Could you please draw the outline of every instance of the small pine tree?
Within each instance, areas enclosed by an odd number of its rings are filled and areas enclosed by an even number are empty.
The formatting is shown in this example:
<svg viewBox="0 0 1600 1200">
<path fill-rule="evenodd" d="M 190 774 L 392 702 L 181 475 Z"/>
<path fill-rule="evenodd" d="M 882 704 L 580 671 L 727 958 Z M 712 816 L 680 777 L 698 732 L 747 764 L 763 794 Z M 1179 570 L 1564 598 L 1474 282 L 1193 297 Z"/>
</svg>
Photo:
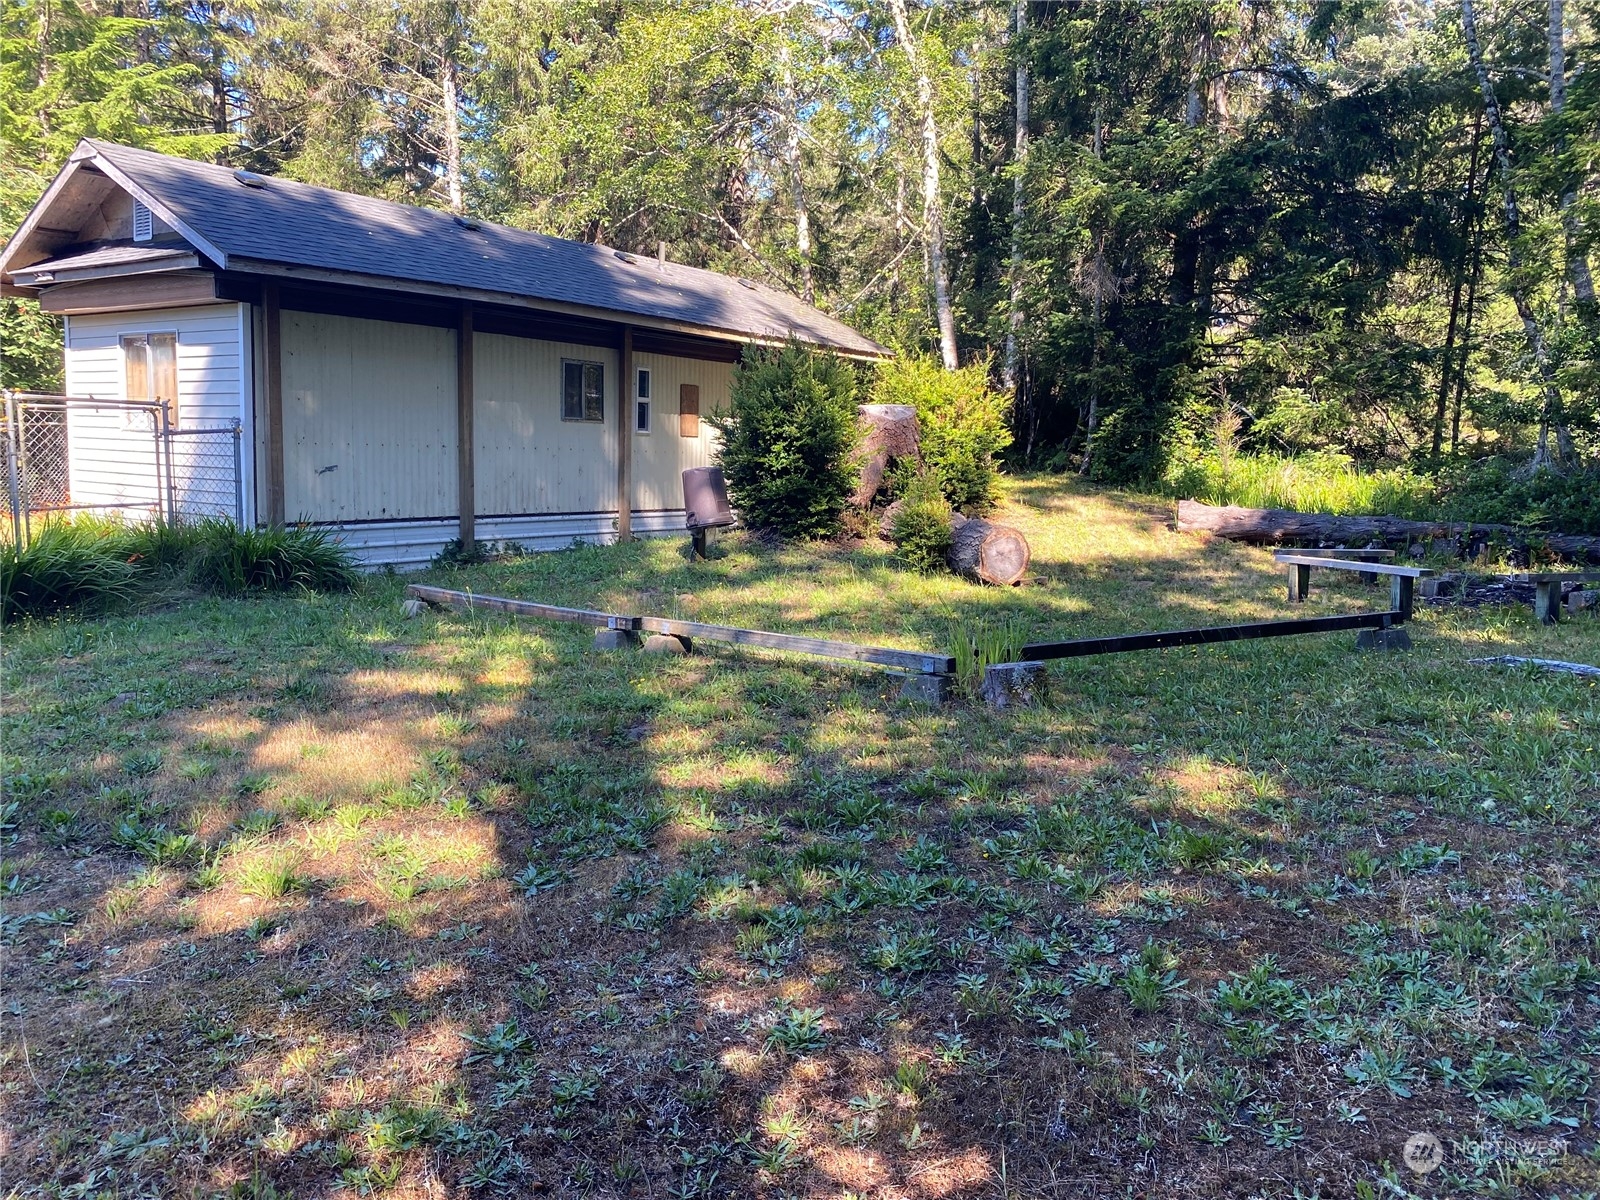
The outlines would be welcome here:
<svg viewBox="0 0 1600 1200">
<path fill-rule="evenodd" d="M 852 367 L 836 355 L 812 352 L 794 343 L 777 350 L 749 347 L 734 375 L 729 409 L 707 417 L 722 439 L 716 461 L 724 472 L 732 501 L 746 526 L 798 538 L 820 538 L 834 534 L 857 478 L 856 377 Z"/>
</svg>

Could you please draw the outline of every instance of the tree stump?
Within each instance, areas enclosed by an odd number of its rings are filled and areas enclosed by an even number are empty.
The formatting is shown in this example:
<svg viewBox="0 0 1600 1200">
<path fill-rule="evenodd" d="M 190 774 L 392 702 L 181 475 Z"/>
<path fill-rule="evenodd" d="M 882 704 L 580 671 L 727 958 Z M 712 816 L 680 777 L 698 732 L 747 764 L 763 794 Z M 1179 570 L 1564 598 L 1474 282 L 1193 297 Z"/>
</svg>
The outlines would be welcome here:
<svg viewBox="0 0 1600 1200">
<path fill-rule="evenodd" d="M 1012 585 L 1021 580 L 1031 561 L 1031 550 L 1024 536 L 1016 529 L 975 518 L 962 518 L 958 515 L 952 523 L 952 544 L 947 556 L 948 565 L 957 573 L 975 580 L 999 586 Z"/>
<path fill-rule="evenodd" d="M 891 461 L 902 459 L 920 460 L 920 442 L 917 410 L 911 405 L 866 404 L 858 406 L 858 416 L 863 432 L 861 444 L 863 463 L 860 479 L 851 503 L 860 508 L 870 507 L 883 482 Z"/>
</svg>

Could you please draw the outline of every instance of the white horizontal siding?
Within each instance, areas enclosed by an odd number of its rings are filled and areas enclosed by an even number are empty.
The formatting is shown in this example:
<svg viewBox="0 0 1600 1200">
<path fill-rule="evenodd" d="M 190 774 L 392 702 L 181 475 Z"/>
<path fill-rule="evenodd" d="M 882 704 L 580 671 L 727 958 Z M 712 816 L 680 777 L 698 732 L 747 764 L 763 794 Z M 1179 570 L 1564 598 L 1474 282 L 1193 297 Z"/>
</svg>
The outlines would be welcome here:
<svg viewBox="0 0 1600 1200">
<path fill-rule="evenodd" d="M 242 305 L 220 304 L 183 308 L 68 316 L 65 325 L 65 391 L 71 396 L 118 400 L 126 399 L 121 339 L 128 334 L 170 332 L 177 334 L 178 427 L 224 427 L 241 418 L 247 364 L 240 337 Z M 68 423 L 70 500 L 74 505 L 153 505 L 168 488 L 164 468 L 159 469 L 150 419 L 147 415 L 73 407 L 69 409 Z M 233 515 L 235 486 L 231 439 L 221 436 L 177 439 L 172 472 L 172 495 L 184 513 Z"/>
<path fill-rule="evenodd" d="M 326 522 L 445 517 L 458 509 L 454 331 L 429 327 L 290 311 L 282 312 L 285 513 L 288 519 Z"/>
</svg>

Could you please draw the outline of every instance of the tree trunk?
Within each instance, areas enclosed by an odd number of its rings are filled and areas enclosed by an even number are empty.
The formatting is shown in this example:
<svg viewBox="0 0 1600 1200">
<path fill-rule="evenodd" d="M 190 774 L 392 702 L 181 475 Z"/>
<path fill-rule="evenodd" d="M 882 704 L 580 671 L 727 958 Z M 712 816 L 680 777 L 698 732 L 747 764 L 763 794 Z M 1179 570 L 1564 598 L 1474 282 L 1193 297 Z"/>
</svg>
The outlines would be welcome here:
<svg viewBox="0 0 1600 1200">
<path fill-rule="evenodd" d="M 1015 584 L 1021 580 L 1029 565 L 1031 552 L 1025 537 L 1016 529 L 975 518 L 962 518 L 958 515 L 952 526 L 952 544 L 947 556 L 948 565 L 957 573 L 978 581 L 1000 586 Z"/>
<path fill-rule="evenodd" d="M 1595 298 L 1594 286 L 1587 259 L 1581 247 L 1575 207 L 1576 187 L 1569 181 L 1562 189 L 1560 206 L 1567 271 L 1575 299 L 1580 305 L 1593 303 Z M 1550 69 L 1550 106 L 1552 115 L 1559 118 L 1564 111 L 1566 95 L 1566 81 L 1564 35 L 1564 0 L 1550 0 L 1548 30 Z M 1557 144 L 1557 156 L 1565 152 L 1564 140 Z"/>
<path fill-rule="evenodd" d="M 902 459 L 920 460 L 920 445 L 918 415 L 915 406 L 890 404 L 863 404 L 858 407 L 858 420 L 862 430 L 860 450 L 863 461 L 861 476 L 850 503 L 861 508 L 869 508 L 882 485 L 891 462 Z"/>
<path fill-rule="evenodd" d="M 929 273 L 932 278 L 942 360 L 946 369 L 955 370 L 959 364 L 950 291 L 942 214 L 938 131 L 934 109 L 932 81 L 912 36 L 904 0 L 890 0 L 890 7 L 898 41 L 909 62 L 916 82 L 923 157 L 922 184 L 924 204 L 924 230 L 927 247 Z"/>
<path fill-rule="evenodd" d="M 447 45 L 442 57 L 441 83 L 445 146 L 447 192 L 450 210 L 458 214 L 464 212 L 458 84 L 458 65 L 456 59 L 456 48 L 453 43 Z"/>
<path fill-rule="evenodd" d="M 1474 189 L 1476 185 L 1481 137 L 1481 115 L 1475 120 L 1462 226 L 1464 244 L 1456 268 L 1450 304 L 1446 338 L 1440 371 L 1440 379 L 1432 430 L 1432 459 L 1436 467 L 1442 454 L 1445 420 L 1454 358 L 1453 351 L 1455 343 L 1463 289 L 1467 272 L 1468 244 L 1472 234 Z"/>
<path fill-rule="evenodd" d="M 790 48 L 786 36 L 779 30 L 779 37 L 784 39 L 778 52 L 785 108 L 783 119 L 785 130 L 783 154 L 790 179 L 791 200 L 794 210 L 796 252 L 799 262 L 802 298 L 810 305 L 815 300 L 812 260 L 812 249 L 809 214 L 802 172 L 801 153 L 800 105 L 794 82 Z"/>
<path fill-rule="evenodd" d="M 1520 220 L 1508 141 L 1499 106 L 1482 54 L 1474 9 L 1474 0 L 1462 0 L 1462 19 L 1469 60 L 1480 88 L 1503 191 L 1503 209 L 1507 238 L 1508 286 L 1535 361 L 1541 384 L 1542 406 L 1538 443 L 1532 466 L 1552 465 L 1549 443 L 1551 424 L 1560 418 L 1562 402 L 1551 371 L 1544 335 L 1531 306 L 1521 279 Z"/>
<path fill-rule="evenodd" d="M 1025 213 L 1025 167 L 1028 144 L 1029 72 L 1024 50 L 1019 44 L 1026 31 L 1029 0 L 1015 0 L 1015 121 L 1013 167 L 1014 172 L 1011 235 L 1011 277 L 1009 283 L 1008 319 L 1003 364 L 1003 384 L 1016 401 L 1018 386 L 1019 339 L 1023 321 L 1022 304 L 1023 225 Z"/>
<path fill-rule="evenodd" d="M 1179 501 L 1176 528 L 1180 532 L 1204 532 L 1232 540 L 1261 544 L 1284 542 L 1307 542 L 1317 544 L 1363 545 L 1371 541 L 1459 540 L 1465 548 L 1474 540 L 1504 539 L 1517 546 L 1540 545 L 1572 560 L 1600 562 L 1600 538 L 1557 534 L 1531 534 L 1506 525 L 1416 521 L 1383 516 L 1334 516 L 1275 509 L 1255 509 L 1233 506 L 1217 507 L 1190 500 Z"/>
</svg>

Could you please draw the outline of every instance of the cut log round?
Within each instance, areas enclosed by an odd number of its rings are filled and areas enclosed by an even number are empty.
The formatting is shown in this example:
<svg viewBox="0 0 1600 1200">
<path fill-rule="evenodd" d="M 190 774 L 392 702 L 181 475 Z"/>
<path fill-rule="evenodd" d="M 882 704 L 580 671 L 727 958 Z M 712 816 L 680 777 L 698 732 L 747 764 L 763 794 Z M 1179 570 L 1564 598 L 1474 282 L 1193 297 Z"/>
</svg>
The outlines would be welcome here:
<svg viewBox="0 0 1600 1200">
<path fill-rule="evenodd" d="M 869 507 L 881 487 L 890 463 L 902 459 L 920 462 L 920 442 L 917 412 L 913 405 L 866 404 L 858 406 L 858 416 L 862 432 L 860 448 L 863 460 L 860 480 L 851 502 L 858 507 Z"/>
<path fill-rule="evenodd" d="M 954 572 L 979 581 L 1002 586 L 1014 584 L 1021 580 L 1027 569 L 1031 558 L 1030 548 L 1024 536 L 1016 529 L 975 518 L 970 518 L 959 522 L 953 522 L 951 547 L 947 556 L 948 563 Z"/>
<path fill-rule="evenodd" d="M 1517 547 L 1542 546 L 1565 558 L 1576 561 L 1600 562 L 1600 537 L 1531 533 L 1506 525 L 1416 521 L 1384 516 L 1334 516 L 1273 509 L 1256 509 L 1233 506 L 1216 507 L 1192 500 L 1179 501 L 1176 527 L 1179 532 L 1206 532 L 1232 540 L 1256 543 L 1303 542 L 1354 545 L 1376 542 L 1453 542 L 1466 551 L 1494 540 Z"/>
</svg>

